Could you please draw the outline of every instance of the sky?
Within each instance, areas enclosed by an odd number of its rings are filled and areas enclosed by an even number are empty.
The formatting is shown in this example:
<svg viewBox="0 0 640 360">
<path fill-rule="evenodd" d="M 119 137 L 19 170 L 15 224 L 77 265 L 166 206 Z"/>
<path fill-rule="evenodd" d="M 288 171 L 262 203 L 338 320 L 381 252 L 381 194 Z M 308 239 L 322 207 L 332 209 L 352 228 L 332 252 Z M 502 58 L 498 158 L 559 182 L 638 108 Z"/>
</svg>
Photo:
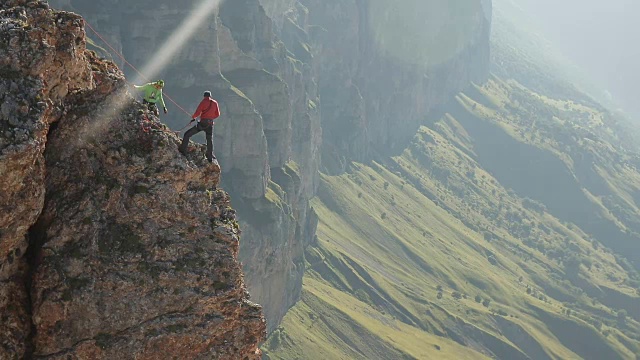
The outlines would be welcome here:
<svg viewBox="0 0 640 360">
<path fill-rule="evenodd" d="M 640 21 L 640 0 L 515 0 L 530 16 L 530 20 L 539 27 L 542 33 L 557 46 L 566 57 L 584 70 L 594 81 L 612 94 L 613 100 L 621 105 L 624 109 L 640 122 Z"/>
</svg>

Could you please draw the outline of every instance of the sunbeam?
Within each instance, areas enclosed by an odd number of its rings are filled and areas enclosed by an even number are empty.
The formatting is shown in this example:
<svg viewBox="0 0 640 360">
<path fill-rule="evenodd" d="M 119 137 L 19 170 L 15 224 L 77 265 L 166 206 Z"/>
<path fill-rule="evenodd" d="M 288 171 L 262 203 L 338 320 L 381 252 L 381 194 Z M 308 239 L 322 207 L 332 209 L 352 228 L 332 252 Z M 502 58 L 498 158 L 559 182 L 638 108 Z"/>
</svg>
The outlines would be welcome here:
<svg viewBox="0 0 640 360">
<path fill-rule="evenodd" d="M 167 66 L 176 52 L 183 48 L 193 34 L 210 16 L 219 6 L 223 0 L 203 0 L 200 4 L 193 9 L 189 17 L 185 18 L 176 31 L 165 41 L 163 46 L 151 57 L 152 60 L 143 67 L 142 73 L 149 79 L 153 78 Z M 139 83 L 146 80 L 139 75 L 135 83 Z"/>
<path fill-rule="evenodd" d="M 165 44 L 150 57 L 151 61 L 144 65 L 142 69 L 135 79 L 135 83 L 142 83 L 154 78 L 159 73 L 169 64 L 175 54 L 183 48 L 196 31 L 218 8 L 224 0 L 202 0 L 180 24 L 164 43 Z M 121 89 L 113 96 L 113 100 L 106 104 L 106 109 L 96 115 L 96 120 L 80 132 L 81 136 L 77 140 L 81 142 L 98 135 L 107 129 L 112 121 L 118 116 L 131 99 L 127 87 Z"/>
</svg>

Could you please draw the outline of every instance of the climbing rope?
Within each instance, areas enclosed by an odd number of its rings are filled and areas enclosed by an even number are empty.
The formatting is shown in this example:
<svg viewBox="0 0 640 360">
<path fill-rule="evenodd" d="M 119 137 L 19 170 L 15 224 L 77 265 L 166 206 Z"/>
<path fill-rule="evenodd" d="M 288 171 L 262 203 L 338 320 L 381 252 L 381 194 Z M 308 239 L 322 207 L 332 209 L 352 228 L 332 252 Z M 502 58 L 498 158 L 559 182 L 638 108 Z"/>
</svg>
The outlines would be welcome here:
<svg viewBox="0 0 640 360">
<path fill-rule="evenodd" d="M 125 64 L 129 66 L 137 73 L 141 76 L 141 78 L 148 82 L 152 82 L 143 74 L 137 69 L 134 65 L 127 61 L 123 54 L 117 51 L 106 39 L 85 20 L 87 27 L 101 39 Z M 165 97 L 178 108 L 184 112 L 187 116 L 191 117 L 191 114 L 182 107 L 167 94 L 163 92 L 164 97 Z M 150 123 L 146 115 L 146 110 L 145 113 L 145 120 L 143 123 L 143 132 L 149 132 L 151 126 L 145 126 L 144 123 Z M 176 132 L 177 133 L 181 132 L 193 122 L 191 120 L 186 126 Z M 128 82 L 127 80 L 127 84 L 132 85 Z"/>
<path fill-rule="evenodd" d="M 179 133 L 181 132 L 192 124 L 195 120 L 190 120 L 192 121 L 188 121 L 190 122 L 182 128 L 177 131 Z"/>
</svg>

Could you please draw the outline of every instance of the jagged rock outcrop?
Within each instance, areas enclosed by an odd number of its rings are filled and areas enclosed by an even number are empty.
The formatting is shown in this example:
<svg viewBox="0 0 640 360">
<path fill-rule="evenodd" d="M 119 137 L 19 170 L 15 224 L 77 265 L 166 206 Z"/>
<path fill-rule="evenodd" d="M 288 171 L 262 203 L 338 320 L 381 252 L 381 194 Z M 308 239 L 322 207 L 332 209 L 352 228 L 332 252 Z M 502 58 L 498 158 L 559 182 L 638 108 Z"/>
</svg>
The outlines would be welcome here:
<svg viewBox="0 0 640 360">
<path fill-rule="evenodd" d="M 73 13 L 51 11 L 45 1 L 5 1 L 0 8 L 0 95 L 3 101 L 0 117 L 0 215 L 0 358 L 182 358 L 259 359 L 258 343 L 264 338 L 265 323 L 260 306 L 249 302 L 238 258 L 240 230 L 228 195 L 218 188 L 220 168 L 203 160 L 200 146 L 186 158 L 177 152 L 178 137 L 155 118 L 144 114 L 143 107 L 128 95 L 122 73 L 111 63 L 102 61 L 85 49 L 84 20 Z"/>
<path fill-rule="evenodd" d="M 36 261 L 32 287 L 33 319 L 36 330 L 34 341 L 36 355 L 72 354 L 82 358 L 164 357 L 201 358 L 241 358 L 256 350 L 264 323 L 259 306 L 248 302 L 237 257 L 239 233 L 234 214 L 229 211 L 229 198 L 222 190 L 215 190 L 219 174 L 217 165 L 204 165 L 201 157 L 190 162 L 176 154 L 177 138 L 157 122 L 152 122 L 148 133 L 141 130 L 145 120 L 137 106 L 126 109 L 97 133 L 92 125 L 97 121 L 105 121 L 99 112 L 107 112 L 113 97 L 107 97 L 107 106 L 95 106 L 102 94 L 95 92 L 67 102 L 69 112 L 60 121 L 47 146 L 47 199 L 44 211 L 32 233 L 36 243 L 44 242 Z"/>
<path fill-rule="evenodd" d="M 31 328 L 29 293 L 27 288 L 28 268 L 25 255 L 28 247 L 28 230 L 37 219 L 43 207 L 44 197 L 45 166 L 43 157 L 49 125 L 57 111 L 56 107 L 71 89 L 90 88 L 90 67 L 83 50 L 77 47 L 76 39 L 83 39 L 80 19 L 77 15 L 50 12 L 46 5 L 36 2 L 9 1 L 0 6 L 0 98 L 2 102 L 0 109 L 0 185 L 3 190 L 0 194 L 0 315 L 0 333 L 4 335 L 0 340 L 0 358 L 22 357 L 26 350 L 26 344 Z M 70 67 L 64 70 L 59 64 L 66 64 Z M 43 25 L 34 28 L 35 23 Z"/>
<path fill-rule="evenodd" d="M 390 2 L 353 0 L 226 0 L 207 20 L 176 55 L 169 59 L 169 66 L 159 75 L 168 82 L 167 92 L 185 108 L 195 107 L 203 90 L 212 88 L 224 114 L 216 125 L 216 153 L 223 167 L 223 181 L 240 210 L 239 218 L 245 233 L 240 253 L 252 299 L 264 305 L 269 328 L 273 329 L 298 298 L 304 269 L 304 249 L 315 235 L 315 216 L 308 201 L 316 195 L 319 168 L 331 173 L 343 172 L 351 160 L 367 160 L 403 148 L 430 112 L 473 81 L 483 80 L 488 73 L 491 0 L 469 0 L 455 6 L 446 1 L 409 1 L 393 8 Z M 144 3 L 119 0 L 92 2 L 68 0 L 51 0 L 52 4 L 81 12 L 134 66 L 141 67 L 164 45 L 165 38 L 188 18 L 196 1 L 181 2 L 158 0 L 151 8 Z M 183 114 L 170 104 L 171 117 L 162 118 L 177 129 L 183 126 Z M 397 19 L 411 18 L 407 25 Z"/>
</svg>

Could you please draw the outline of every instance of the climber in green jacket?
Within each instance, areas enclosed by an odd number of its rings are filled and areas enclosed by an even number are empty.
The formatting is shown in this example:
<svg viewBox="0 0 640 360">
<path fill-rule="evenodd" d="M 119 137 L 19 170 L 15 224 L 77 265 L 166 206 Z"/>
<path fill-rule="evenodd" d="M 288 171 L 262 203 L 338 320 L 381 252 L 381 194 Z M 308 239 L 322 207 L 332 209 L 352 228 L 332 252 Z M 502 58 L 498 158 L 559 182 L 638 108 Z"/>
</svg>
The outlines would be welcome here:
<svg viewBox="0 0 640 360">
<path fill-rule="evenodd" d="M 143 103 L 147 105 L 148 109 L 158 116 L 159 115 L 158 104 L 162 106 L 164 111 L 164 115 L 168 113 L 166 106 L 163 99 L 162 90 L 164 86 L 164 80 L 158 80 L 158 81 L 140 86 L 134 85 L 136 89 L 144 92 Z"/>
</svg>

